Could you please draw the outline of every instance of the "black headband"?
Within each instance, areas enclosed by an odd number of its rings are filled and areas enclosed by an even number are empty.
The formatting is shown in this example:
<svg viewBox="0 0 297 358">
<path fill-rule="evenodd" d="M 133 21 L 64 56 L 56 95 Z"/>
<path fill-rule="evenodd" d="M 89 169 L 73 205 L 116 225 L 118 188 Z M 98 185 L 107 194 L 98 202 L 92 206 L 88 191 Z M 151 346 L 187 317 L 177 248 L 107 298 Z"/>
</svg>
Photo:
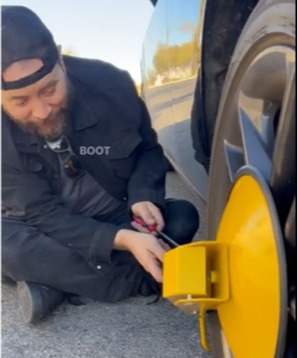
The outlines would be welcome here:
<svg viewBox="0 0 297 358">
<path fill-rule="evenodd" d="M 53 52 L 50 56 L 46 56 L 40 60 L 43 62 L 44 66 L 34 73 L 28 76 L 16 81 L 10 81 L 8 82 L 4 80 L 2 75 L 2 90 L 10 90 L 19 89 L 30 85 L 38 81 L 51 72 L 54 68 L 58 61 L 58 52 L 56 51 L 57 52 L 53 54 Z"/>
</svg>

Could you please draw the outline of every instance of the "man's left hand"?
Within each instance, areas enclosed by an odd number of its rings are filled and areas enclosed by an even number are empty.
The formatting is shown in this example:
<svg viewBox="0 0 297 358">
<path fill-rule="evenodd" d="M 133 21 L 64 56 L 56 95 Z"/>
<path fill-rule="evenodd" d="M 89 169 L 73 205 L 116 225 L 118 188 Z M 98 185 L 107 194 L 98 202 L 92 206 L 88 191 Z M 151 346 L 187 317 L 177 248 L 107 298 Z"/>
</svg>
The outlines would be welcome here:
<svg viewBox="0 0 297 358">
<path fill-rule="evenodd" d="M 163 217 L 161 212 L 159 208 L 151 202 L 146 201 L 148 202 L 140 202 L 135 204 L 131 207 L 132 213 L 136 216 L 140 216 L 144 221 L 147 225 L 157 225 L 156 229 L 159 231 L 163 230 L 165 225 Z"/>
</svg>

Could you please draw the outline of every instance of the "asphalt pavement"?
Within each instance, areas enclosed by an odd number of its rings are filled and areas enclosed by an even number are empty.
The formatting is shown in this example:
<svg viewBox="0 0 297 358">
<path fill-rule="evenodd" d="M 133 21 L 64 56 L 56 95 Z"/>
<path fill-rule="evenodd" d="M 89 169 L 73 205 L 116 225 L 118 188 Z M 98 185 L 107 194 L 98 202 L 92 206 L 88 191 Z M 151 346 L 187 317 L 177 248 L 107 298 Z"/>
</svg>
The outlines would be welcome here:
<svg viewBox="0 0 297 358">
<path fill-rule="evenodd" d="M 23 323 L 18 310 L 16 296 L 16 290 L 14 286 L 2 285 L 2 358 L 206 358 L 210 356 L 200 348 L 197 320 L 197 316 L 187 316 L 174 307 L 167 301 L 163 299 L 154 304 L 148 305 L 152 298 L 133 298 L 117 304 L 104 304 L 90 301 L 84 306 L 74 306 L 64 303 L 44 321 L 35 326 L 27 325 Z M 200 212 L 202 225 L 195 239 L 204 238 L 205 230 L 205 208 L 203 202 L 196 197 L 181 181 L 175 173 L 168 173 L 167 184 L 167 196 L 171 197 L 188 199 L 194 203 Z"/>
</svg>

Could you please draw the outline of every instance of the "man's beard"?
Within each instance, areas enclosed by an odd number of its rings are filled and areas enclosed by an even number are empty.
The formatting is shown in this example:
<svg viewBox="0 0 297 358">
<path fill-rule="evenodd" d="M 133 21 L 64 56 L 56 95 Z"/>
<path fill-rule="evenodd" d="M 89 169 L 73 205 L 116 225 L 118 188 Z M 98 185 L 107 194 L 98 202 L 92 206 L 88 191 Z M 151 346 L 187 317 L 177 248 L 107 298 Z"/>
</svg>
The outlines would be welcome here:
<svg viewBox="0 0 297 358">
<path fill-rule="evenodd" d="M 68 81 L 67 86 L 67 92 L 65 104 L 64 108 L 62 108 L 55 112 L 50 114 L 50 116 L 43 120 L 38 123 L 33 123 L 29 122 L 27 123 L 23 123 L 9 115 L 10 114 L 6 112 L 11 120 L 23 131 L 26 133 L 37 136 L 42 138 L 46 141 L 53 141 L 57 139 L 63 135 L 67 135 L 70 129 L 70 123 L 69 119 L 70 109 L 74 94 L 73 89 L 70 83 Z"/>
<path fill-rule="evenodd" d="M 57 139 L 63 135 L 63 134 L 67 134 L 69 128 L 68 109 L 61 109 L 56 112 L 51 114 L 48 118 L 39 123 L 29 123 L 31 122 L 25 124 L 20 122 L 14 118 L 10 117 L 10 118 L 20 129 L 26 133 L 37 136 L 42 138 L 46 141 L 53 141 Z"/>
</svg>

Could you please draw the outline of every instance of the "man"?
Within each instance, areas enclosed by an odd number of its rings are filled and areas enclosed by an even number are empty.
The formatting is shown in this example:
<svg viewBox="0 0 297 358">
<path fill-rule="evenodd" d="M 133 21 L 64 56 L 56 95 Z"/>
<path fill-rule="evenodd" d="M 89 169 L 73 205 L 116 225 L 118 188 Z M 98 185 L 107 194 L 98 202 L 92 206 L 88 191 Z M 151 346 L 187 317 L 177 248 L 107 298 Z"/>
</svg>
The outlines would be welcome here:
<svg viewBox="0 0 297 358">
<path fill-rule="evenodd" d="M 165 200 L 165 184 L 166 162 L 142 100 L 137 95 L 133 83 L 127 73 L 101 61 L 89 60 L 61 56 L 50 32 L 33 11 L 24 7 L 2 6 L 2 201 L 2 268 L 4 276 L 17 282 L 19 304 L 25 322 L 37 322 L 56 307 L 64 298 L 87 297 L 101 301 L 113 302 L 137 295 L 147 296 L 156 292 L 162 280 L 162 261 L 164 252 L 170 248 L 167 243 L 156 237 L 155 230 L 162 230 L 180 244 L 190 242 L 198 228 L 198 215 L 193 205 L 185 201 Z M 142 219 L 154 232 L 145 232 L 133 219 Z"/>
</svg>

